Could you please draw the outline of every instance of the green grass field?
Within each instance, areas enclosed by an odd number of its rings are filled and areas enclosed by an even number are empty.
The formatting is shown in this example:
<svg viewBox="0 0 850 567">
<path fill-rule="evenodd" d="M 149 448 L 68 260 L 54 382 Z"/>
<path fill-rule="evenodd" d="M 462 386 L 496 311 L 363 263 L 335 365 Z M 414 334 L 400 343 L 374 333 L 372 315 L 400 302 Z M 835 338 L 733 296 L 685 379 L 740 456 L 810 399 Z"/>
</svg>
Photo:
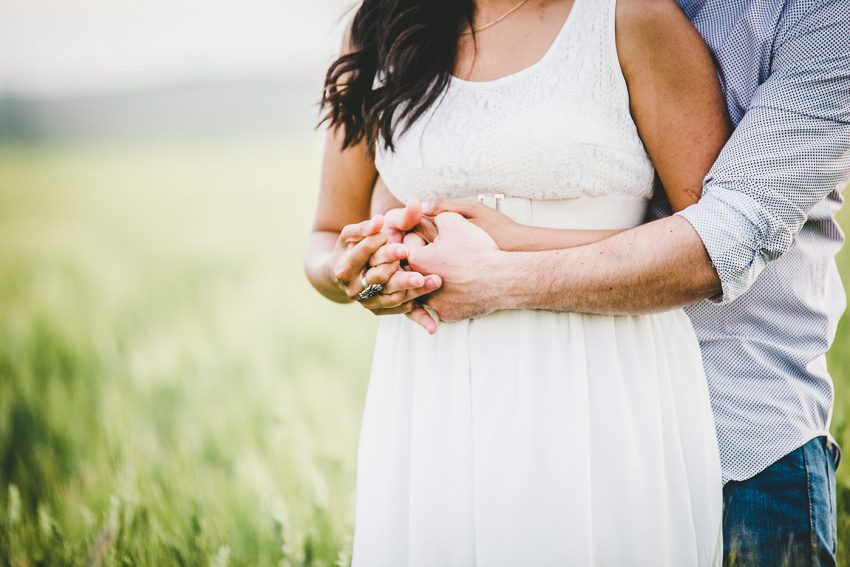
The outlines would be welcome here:
<svg viewBox="0 0 850 567">
<path fill-rule="evenodd" d="M 318 180 L 319 140 L 300 142 L 177 145 L 0 147 L 0 565 L 347 565 L 353 521 L 356 443 L 375 326 L 374 319 L 358 307 L 331 305 L 312 291 L 302 274 L 301 255 L 308 233 Z M 838 392 L 833 433 L 850 447 L 850 325 L 845 319 L 830 358 Z M 850 466 L 839 470 L 839 529 L 845 548 L 850 541 Z M 841 257 L 844 275 L 850 283 L 850 253 Z"/>
</svg>

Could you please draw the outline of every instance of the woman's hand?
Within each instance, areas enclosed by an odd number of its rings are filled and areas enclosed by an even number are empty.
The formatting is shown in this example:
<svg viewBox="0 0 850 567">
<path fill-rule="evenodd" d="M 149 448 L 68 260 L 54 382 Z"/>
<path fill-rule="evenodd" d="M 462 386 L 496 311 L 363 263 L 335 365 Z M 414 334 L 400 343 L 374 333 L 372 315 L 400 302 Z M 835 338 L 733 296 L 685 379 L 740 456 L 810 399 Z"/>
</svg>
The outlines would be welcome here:
<svg viewBox="0 0 850 567">
<path fill-rule="evenodd" d="M 442 282 L 440 277 L 435 275 L 424 275 L 401 267 L 401 261 L 407 258 L 409 253 L 407 245 L 400 243 L 389 243 L 378 249 L 368 261 L 370 266 L 363 277 L 369 285 L 379 283 L 384 286 L 381 294 L 359 301 L 362 305 L 378 315 L 405 313 L 412 313 L 417 307 L 414 300 L 439 288 Z M 405 238 L 406 243 L 410 244 L 410 238 Z M 425 327 L 430 331 L 429 326 Z"/>
<path fill-rule="evenodd" d="M 384 227 L 382 231 L 388 235 L 390 243 L 402 242 L 407 234 L 417 234 L 426 243 L 432 243 L 437 235 L 436 226 L 432 218 L 423 215 L 422 206 L 415 198 L 404 204 L 398 203 L 398 206 L 388 210 L 384 214 L 385 218 Z"/>
<path fill-rule="evenodd" d="M 523 226 L 500 212 L 477 201 L 466 199 L 438 199 L 423 206 L 423 212 L 433 218 L 441 212 L 456 212 L 478 226 L 490 235 L 500 249 L 506 251 L 515 250 L 521 240 L 520 236 Z"/>
<path fill-rule="evenodd" d="M 380 232 L 383 222 L 383 218 L 380 214 L 370 219 L 359 223 L 344 226 L 337 237 L 335 245 L 326 262 L 327 280 L 350 301 L 355 301 L 363 288 L 360 275 L 368 264 L 370 257 L 387 242 L 387 235 Z"/>
<path fill-rule="evenodd" d="M 424 286 L 424 279 L 422 275 L 412 271 L 392 278 L 399 267 L 401 260 L 407 258 L 407 249 L 400 243 L 387 246 L 388 235 L 380 231 L 384 225 L 383 215 L 377 215 L 370 219 L 359 223 L 347 225 L 341 230 L 328 262 L 331 273 L 329 279 L 350 301 L 357 301 L 364 288 L 361 276 L 365 273 L 367 285 L 381 284 L 395 293 L 399 291 Z M 388 308 L 398 306 L 379 296 L 360 301 L 365 306 L 371 310 Z M 380 249 L 383 266 L 371 268 L 370 260 Z"/>
<path fill-rule="evenodd" d="M 411 319 L 422 326 L 430 335 L 436 332 L 436 323 L 429 313 L 416 301 L 422 296 L 438 289 L 443 283 L 438 275 L 422 275 L 402 266 L 401 262 L 408 257 L 410 246 L 422 246 L 436 238 L 436 227 L 431 219 L 423 218 L 421 206 L 418 201 L 412 200 L 405 205 L 386 211 L 382 231 L 388 238 L 388 242 L 376 251 L 369 260 L 371 267 L 364 277 L 369 284 L 386 281 L 382 295 L 360 302 L 378 315 L 404 313 Z M 413 276 L 413 281 L 408 280 L 408 287 L 396 283 Z"/>
<path fill-rule="evenodd" d="M 405 313 L 432 333 L 436 330 L 436 325 L 428 313 L 413 301 L 419 297 L 438 289 L 442 283 L 439 276 L 424 276 L 416 272 L 401 269 L 401 261 L 407 258 L 408 248 L 400 242 L 388 244 L 389 236 L 381 230 L 385 224 L 383 215 L 377 215 L 369 220 L 345 226 L 340 233 L 329 264 L 332 268 L 332 280 L 336 286 L 349 300 L 356 301 L 377 315 Z M 359 295 L 364 289 L 361 273 L 368 285 L 380 284 L 384 286 L 382 293 L 373 297 L 360 300 Z"/>
</svg>

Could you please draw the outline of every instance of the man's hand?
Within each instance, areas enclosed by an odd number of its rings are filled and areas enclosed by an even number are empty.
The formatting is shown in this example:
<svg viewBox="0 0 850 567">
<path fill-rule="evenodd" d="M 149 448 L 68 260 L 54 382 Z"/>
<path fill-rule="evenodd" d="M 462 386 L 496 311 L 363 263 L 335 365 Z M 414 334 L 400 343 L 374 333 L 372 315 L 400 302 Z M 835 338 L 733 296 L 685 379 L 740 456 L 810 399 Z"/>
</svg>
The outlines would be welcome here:
<svg viewBox="0 0 850 567">
<path fill-rule="evenodd" d="M 455 212 L 445 212 L 434 217 L 439 234 L 431 245 L 409 248 L 408 265 L 418 273 L 437 274 L 442 278 L 443 286 L 425 299 L 425 304 L 437 312 L 440 320 L 450 322 L 485 315 L 497 309 L 500 290 L 490 279 L 490 270 L 499 265 L 499 261 L 504 252 L 500 251 L 494 240 L 484 231 Z"/>
</svg>

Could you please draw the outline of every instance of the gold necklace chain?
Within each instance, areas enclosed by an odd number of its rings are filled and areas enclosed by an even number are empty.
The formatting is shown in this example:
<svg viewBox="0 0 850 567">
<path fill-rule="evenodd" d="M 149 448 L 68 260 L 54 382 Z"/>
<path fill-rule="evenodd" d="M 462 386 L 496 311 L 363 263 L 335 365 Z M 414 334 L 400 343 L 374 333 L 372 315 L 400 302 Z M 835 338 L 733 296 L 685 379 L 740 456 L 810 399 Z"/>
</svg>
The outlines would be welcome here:
<svg viewBox="0 0 850 567">
<path fill-rule="evenodd" d="M 498 23 L 513 13 L 529 1 L 527 0 L 522 0 L 509 10 L 503 14 L 492 21 L 476 29 L 470 29 L 462 32 L 458 35 L 468 35 L 472 33 L 477 33 L 482 31 Z"/>
</svg>

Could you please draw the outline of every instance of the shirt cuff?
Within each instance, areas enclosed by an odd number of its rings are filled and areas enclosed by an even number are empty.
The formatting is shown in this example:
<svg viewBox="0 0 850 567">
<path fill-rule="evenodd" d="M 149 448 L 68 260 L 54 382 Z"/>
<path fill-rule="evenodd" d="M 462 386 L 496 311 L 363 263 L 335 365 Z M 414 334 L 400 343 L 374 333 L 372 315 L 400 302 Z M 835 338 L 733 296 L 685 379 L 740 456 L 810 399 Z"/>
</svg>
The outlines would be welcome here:
<svg viewBox="0 0 850 567">
<path fill-rule="evenodd" d="M 765 212 L 762 206 L 751 197 L 739 191 L 718 187 L 711 187 L 706 189 L 700 201 L 677 213 L 691 224 L 701 238 L 722 283 L 722 295 L 709 300 L 713 302 L 723 304 L 733 301 L 747 291 L 772 257 L 765 250 L 764 231 L 759 228 L 765 225 Z"/>
</svg>

